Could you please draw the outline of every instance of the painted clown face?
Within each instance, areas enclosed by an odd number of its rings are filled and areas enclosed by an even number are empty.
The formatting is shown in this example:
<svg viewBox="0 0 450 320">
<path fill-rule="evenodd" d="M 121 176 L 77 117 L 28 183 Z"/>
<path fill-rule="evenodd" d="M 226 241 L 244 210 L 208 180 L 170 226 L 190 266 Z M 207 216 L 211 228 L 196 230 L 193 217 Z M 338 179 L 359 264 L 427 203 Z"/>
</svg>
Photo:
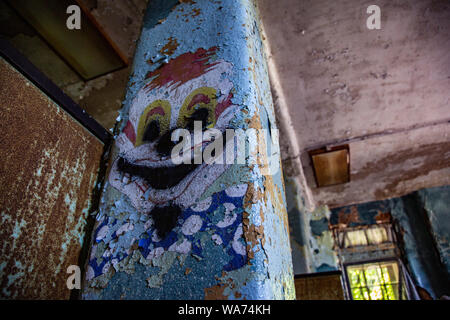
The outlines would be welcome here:
<svg viewBox="0 0 450 320">
<path fill-rule="evenodd" d="M 224 132 L 238 107 L 231 104 L 232 92 L 232 83 L 227 79 L 231 72 L 232 65 L 220 60 L 210 63 L 209 58 L 215 51 L 200 49 L 196 52 L 182 55 L 150 74 L 152 80 L 139 91 L 133 101 L 129 113 L 129 121 L 115 142 L 121 152 L 113 164 L 109 177 L 111 185 L 126 195 L 138 211 L 151 213 L 156 227 L 161 237 L 173 228 L 181 211 L 191 206 L 205 191 L 230 165 L 224 164 L 173 164 L 171 157 L 171 150 L 176 143 L 171 141 L 172 131 L 179 128 L 193 130 L 193 121 L 201 121 L 204 130 L 214 128 Z M 204 141 L 200 148 L 204 148 L 209 141 Z"/>
</svg>

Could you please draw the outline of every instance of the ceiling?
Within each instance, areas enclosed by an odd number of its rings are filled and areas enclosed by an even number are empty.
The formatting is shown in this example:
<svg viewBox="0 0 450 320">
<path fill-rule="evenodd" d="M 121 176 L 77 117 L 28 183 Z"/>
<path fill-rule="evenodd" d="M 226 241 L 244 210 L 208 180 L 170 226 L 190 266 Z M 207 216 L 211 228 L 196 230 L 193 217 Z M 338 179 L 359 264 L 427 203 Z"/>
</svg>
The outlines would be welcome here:
<svg viewBox="0 0 450 320">
<path fill-rule="evenodd" d="M 125 94 L 128 78 L 131 71 L 131 63 L 126 67 L 108 73 L 87 81 L 80 76 L 42 36 L 30 24 L 24 17 L 4 0 L 0 0 L 0 35 L 4 37 L 42 72 L 102 125 L 108 129 L 113 129 Z M 121 55 L 125 60 L 132 61 L 137 40 L 139 36 L 146 7 L 148 0 L 123 0 L 119 1 L 99 0 L 78 0 L 77 4 L 81 5 L 91 16 L 99 30 L 103 31 L 114 46 L 115 50 L 111 49 L 111 54 L 115 51 Z M 79 32 L 86 37 L 86 28 L 82 28 Z M 61 19 L 66 19 L 67 15 L 63 10 Z M 88 53 L 84 46 L 80 51 Z"/>
<path fill-rule="evenodd" d="M 377 2 L 381 9 L 381 30 L 370 30 L 366 28 L 367 8 L 372 1 L 344 0 L 337 1 L 317 0 L 259 0 L 258 4 L 264 27 L 272 81 L 278 83 L 275 94 L 283 97 L 275 105 L 287 115 L 290 128 L 282 130 L 291 136 L 287 140 L 296 144 L 293 149 L 282 145 L 284 159 L 300 156 L 306 180 L 316 204 L 327 204 L 332 207 L 396 197 L 423 188 L 450 184 L 450 0 L 381 0 Z M 307 151 L 318 148 L 348 144 L 350 151 L 350 183 L 317 188 Z"/>
</svg>

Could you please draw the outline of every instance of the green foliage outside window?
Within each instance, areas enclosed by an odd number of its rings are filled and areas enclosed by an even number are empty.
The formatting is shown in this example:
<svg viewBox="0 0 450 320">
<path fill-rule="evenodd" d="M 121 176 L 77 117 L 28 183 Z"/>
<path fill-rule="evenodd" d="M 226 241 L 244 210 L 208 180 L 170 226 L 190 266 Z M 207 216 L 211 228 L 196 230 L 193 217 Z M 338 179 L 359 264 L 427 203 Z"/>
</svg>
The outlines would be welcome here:
<svg viewBox="0 0 450 320">
<path fill-rule="evenodd" d="M 347 272 L 350 284 L 352 296 L 354 300 L 399 300 L 398 266 L 396 262 L 381 262 L 379 263 L 372 263 L 360 265 L 347 266 Z"/>
</svg>

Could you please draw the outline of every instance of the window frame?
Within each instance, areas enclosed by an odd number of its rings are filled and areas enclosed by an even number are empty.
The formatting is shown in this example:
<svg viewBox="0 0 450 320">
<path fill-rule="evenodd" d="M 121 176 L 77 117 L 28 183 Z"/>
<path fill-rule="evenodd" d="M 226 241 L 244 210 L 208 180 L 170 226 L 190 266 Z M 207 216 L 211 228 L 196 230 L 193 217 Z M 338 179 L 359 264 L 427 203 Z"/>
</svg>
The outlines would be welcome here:
<svg viewBox="0 0 450 320">
<path fill-rule="evenodd" d="M 373 224 L 359 225 L 355 226 L 341 225 L 336 225 L 331 228 L 334 241 L 334 250 L 336 251 L 342 275 L 341 280 L 344 291 L 345 298 L 348 300 L 353 300 L 353 296 L 351 289 L 350 281 L 347 268 L 348 266 L 395 261 L 397 264 L 399 272 L 399 300 L 410 300 L 412 297 L 411 289 L 406 278 L 408 271 L 403 261 L 404 253 L 402 249 L 402 242 L 398 232 L 399 231 L 397 221 L 391 218 L 389 213 L 389 219 L 383 220 Z M 388 240 L 376 245 L 370 244 L 367 235 L 367 230 L 376 226 L 386 229 L 387 239 Z M 356 230 L 364 230 L 368 245 L 359 245 L 346 247 L 346 241 L 347 233 Z"/>
<path fill-rule="evenodd" d="M 352 266 L 370 264 L 376 264 L 386 262 L 396 262 L 398 269 L 398 294 L 399 300 L 404 300 L 402 292 L 404 288 L 405 283 L 404 276 L 403 265 L 401 261 L 397 256 L 397 258 L 393 257 L 392 258 L 386 257 L 388 258 L 373 259 L 357 261 L 342 264 L 343 271 L 342 274 L 345 284 L 344 289 L 346 295 L 350 300 L 354 300 L 351 286 L 347 267 Z M 405 290 L 406 298 L 409 299 L 408 290 Z"/>
</svg>

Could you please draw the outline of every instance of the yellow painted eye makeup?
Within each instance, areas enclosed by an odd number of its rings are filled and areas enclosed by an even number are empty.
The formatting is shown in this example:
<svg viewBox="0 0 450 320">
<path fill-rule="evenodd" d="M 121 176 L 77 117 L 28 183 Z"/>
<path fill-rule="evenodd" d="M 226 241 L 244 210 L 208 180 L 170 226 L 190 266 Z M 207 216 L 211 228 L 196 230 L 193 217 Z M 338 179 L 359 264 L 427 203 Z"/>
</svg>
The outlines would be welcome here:
<svg viewBox="0 0 450 320">
<path fill-rule="evenodd" d="M 204 128 L 210 128 L 214 127 L 216 122 L 215 113 L 215 109 L 217 105 L 217 90 L 210 87 L 201 87 L 191 92 L 186 98 L 180 110 L 177 125 L 178 127 L 192 129 L 193 121 L 202 121 Z"/>
<path fill-rule="evenodd" d="M 138 125 L 136 141 L 135 146 L 137 147 L 147 142 L 150 142 L 158 137 L 162 135 L 169 130 L 170 126 L 171 111 L 171 107 L 170 103 L 166 100 L 156 100 L 147 106 L 141 115 Z"/>
</svg>

